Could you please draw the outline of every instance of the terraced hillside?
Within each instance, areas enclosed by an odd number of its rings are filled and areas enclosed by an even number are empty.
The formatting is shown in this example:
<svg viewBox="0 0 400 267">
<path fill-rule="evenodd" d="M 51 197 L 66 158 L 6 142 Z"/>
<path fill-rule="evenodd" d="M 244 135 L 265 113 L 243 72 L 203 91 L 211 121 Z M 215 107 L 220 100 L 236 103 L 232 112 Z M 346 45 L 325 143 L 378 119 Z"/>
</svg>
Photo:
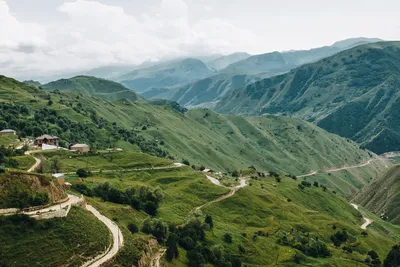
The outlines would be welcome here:
<svg viewBox="0 0 400 267">
<path fill-rule="evenodd" d="M 382 215 L 385 219 L 395 224 L 400 224 L 400 165 L 395 165 L 386 172 L 386 173 L 358 192 L 354 198 L 354 202 L 358 203 L 378 215 Z"/>
<path fill-rule="evenodd" d="M 293 70 L 289 73 L 260 81 L 231 93 L 219 102 L 216 108 L 218 112 L 245 115 L 258 115 L 266 113 L 279 114 L 289 114 L 315 123 L 328 131 L 353 140 L 377 153 L 398 150 L 400 147 L 398 110 L 400 101 L 399 78 L 400 42 L 381 42 L 357 47 L 342 52 L 333 56 Z"/>
</svg>

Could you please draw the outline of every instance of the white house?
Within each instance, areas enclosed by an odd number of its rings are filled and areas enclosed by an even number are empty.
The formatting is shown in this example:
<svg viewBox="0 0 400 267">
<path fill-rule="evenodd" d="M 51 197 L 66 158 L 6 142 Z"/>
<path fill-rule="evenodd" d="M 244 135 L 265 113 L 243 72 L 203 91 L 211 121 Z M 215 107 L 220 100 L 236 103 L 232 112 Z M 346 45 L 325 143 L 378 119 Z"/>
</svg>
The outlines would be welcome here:
<svg viewBox="0 0 400 267">
<path fill-rule="evenodd" d="M 0 135 L 16 135 L 16 131 L 11 129 L 5 129 L 0 131 Z"/>
</svg>

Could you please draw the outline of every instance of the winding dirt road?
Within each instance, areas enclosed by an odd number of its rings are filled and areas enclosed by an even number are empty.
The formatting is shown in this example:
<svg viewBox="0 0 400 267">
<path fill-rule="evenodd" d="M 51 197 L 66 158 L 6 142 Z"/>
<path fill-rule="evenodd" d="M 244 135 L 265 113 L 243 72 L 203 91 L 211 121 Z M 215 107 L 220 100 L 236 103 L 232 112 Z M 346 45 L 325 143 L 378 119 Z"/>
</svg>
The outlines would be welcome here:
<svg viewBox="0 0 400 267">
<path fill-rule="evenodd" d="M 29 155 L 33 157 L 35 160 L 36 161 L 34 165 L 33 164 L 31 168 L 26 171 L 28 172 L 32 172 L 40 165 L 41 161 L 40 159 L 35 157 L 35 156 L 32 155 L 35 153 L 40 151 L 36 151 L 32 150 L 34 151 L 27 151 L 23 154 L 28 155 Z"/>
<path fill-rule="evenodd" d="M 363 217 L 363 220 L 366 222 L 360 226 L 361 229 L 366 230 L 367 226 L 368 226 L 374 222 L 373 220 Z M 356 204 L 350 203 L 352 207 L 353 206 L 356 210 L 359 210 L 359 206 Z"/>
<path fill-rule="evenodd" d="M 359 168 L 367 166 L 373 162 L 373 161 L 377 161 L 379 160 L 383 161 L 386 167 L 388 166 L 386 164 L 382 159 L 378 158 L 373 158 L 375 159 L 371 159 L 366 162 L 355 165 L 349 166 L 347 166 L 339 168 L 323 169 L 306 174 L 297 176 L 299 178 L 307 177 L 312 176 L 318 173 L 323 173 L 338 172 L 344 170 Z"/>
</svg>

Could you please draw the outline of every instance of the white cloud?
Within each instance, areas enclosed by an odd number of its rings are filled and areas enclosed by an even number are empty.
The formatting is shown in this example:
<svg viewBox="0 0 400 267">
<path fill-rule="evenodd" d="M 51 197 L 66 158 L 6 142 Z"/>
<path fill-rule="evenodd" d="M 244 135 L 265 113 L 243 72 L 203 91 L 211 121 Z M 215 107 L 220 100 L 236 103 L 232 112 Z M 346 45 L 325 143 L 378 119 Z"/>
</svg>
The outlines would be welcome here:
<svg viewBox="0 0 400 267">
<path fill-rule="evenodd" d="M 0 25 L 8 25 L 0 28 L 0 71 L 8 75 L 25 77 L 67 71 L 80 70 L 107 64 L 122 63 L 139 63 L 146 60 L 154 60 L 173 57 L 215 53 L 224 53 L 244 50 L 258 38 L 249 31 L 241 29 L 219 18 L 200 20 L 193 24 L 189 23 L 189 8 L 184 0 L 163 0 L 157 9 L 137 17 L 127 14 L 123 8 L 86 0 L 79 0 L 63 3 L 57 10 L 67 18 L 52 25 L 40 25 L 32 23 L 22 23 L 13 16 L 5 0 L 0 0 Z"/>
</svg>

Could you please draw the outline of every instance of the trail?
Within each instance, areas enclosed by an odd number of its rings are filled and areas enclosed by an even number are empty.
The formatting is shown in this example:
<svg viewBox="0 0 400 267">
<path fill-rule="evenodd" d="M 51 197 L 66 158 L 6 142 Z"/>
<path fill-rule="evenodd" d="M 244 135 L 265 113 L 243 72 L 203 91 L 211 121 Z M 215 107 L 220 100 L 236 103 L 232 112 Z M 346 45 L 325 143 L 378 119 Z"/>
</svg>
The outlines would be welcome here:
<svg viewBox="0 0 400 267">
<path fill-rule="evenodd" d="M 366 222 L 360 226 L 361 229 L 366 230 L 367 226 L 368 226 L 374 222 L 373 220 L 363 217 L 363 220 Z M 351 206 L 352 206 L 357 210 L 359 210 L 359 206 L 355 204 L 351 203 L 350 202 Z"/>
<path fill-rule="evenodd" d="M 113 241 L 105 252 L 101 254 L 82 265 L 82 267 L 98 267 L 109 260 L 115 256 L 123 245 L 124 238 L 121 231 L 117 225 L 108 218 L 103 215 L 91 205 L 87 205 L 86 209 L 90 212 L 99 220 L 104 223 L 111 233 L 113 238 Z M 66 207 L 70 208 L 70 206 L 78 204 L 81 200 L 80 198 L 74 195 L 68 195 L 68 201 L 46 208 L 40 210 L 36 210 L 31 212 L 24 212 L 22 213 L 31 216 L 35 215 L 39 213 L 45 213 L 51 211 L 58 210 Z M 32 172 L 38 167 L 41 162 L 39 158 L 34 157 L 36 162 L 27 172 Z M 26 151 L 25 154 L 30 155 L 38 151 Z"/>
<path fill-rule="evenodd" d="M 302 175 L 296 176 L 299 178 L 308 177 L 314 175 L 318 173 L 337 172 L 344 170 L 359 168 L 367 166 L 373 162 L 373 161 L 377 161 L 379 160 L 384 162 L 386 168 L 388 167 L 386 163 L 383 159 L 379 158 L 373 158 L 375 159 L 371 159 L 366 162 L 355 165 L 342 167 L 340 168 L 323 169 L 315 171 L 314 171 L 310 173 Z"/>
<path fill-rule="evenodd" d="M 161 248 L 157 253 L 156 252 L 152 258 L 151 257 L 150 263 L 150 267 L 158 267 L 162 266 L 160 264 L 161 259 L 166 252 L 166 249 L 165 248 Z"/>
<path fill-rule="evenodd" d="M 118 252 L 122 248 L 124 239 L 121 231 L 117 225 L 108 218 L 103 215 L 91 205 L 87 205 L 87 210 L 89 211 L 107 226 L 111 233 L 113 238 L 113 241 L 109 248 L 106 251 L 95 258 L 82 265 L 82 267 L 98 267 L 114 257 Z"/>
<path fill-rule="evenodd" d="M 28 155 L 29 155 L 33 157 L 34 158 L 36 162 L 35 163 L 31 168 L 26 171 L 28 172 L 32 172 L 41 164 L 41 160 L 32 155 L 33 154 L 40 151 L 36 150 L 33 150 L 31 151 L 27 151 L 23 154 Z"/>
</svg>

